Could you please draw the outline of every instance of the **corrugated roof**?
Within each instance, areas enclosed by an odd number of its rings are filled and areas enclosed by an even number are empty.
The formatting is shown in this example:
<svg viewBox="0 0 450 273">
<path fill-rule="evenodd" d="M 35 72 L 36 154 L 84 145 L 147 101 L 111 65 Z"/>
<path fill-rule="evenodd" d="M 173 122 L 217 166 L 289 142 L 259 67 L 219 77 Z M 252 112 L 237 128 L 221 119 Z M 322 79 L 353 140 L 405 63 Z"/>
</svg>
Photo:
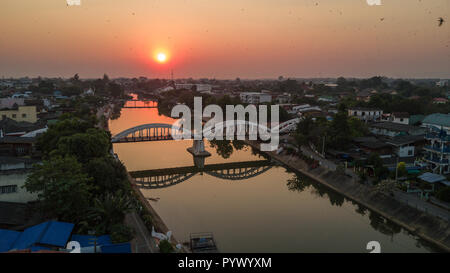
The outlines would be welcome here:
<svg viewBox="0 0 450 273">
<path fill-rule="evenodd" d="M 47 230 L 44 233 L 39 241 L 40 244 L 56 246 L 63 247 L 65 247 L 74 227 L 74 224 L 70 223 L 50 221 L 48 224 Z"/>
<path fill-rule="evenodd" d="M 61 222 L 52 221 L 48 221 L 31 227 L 24 230 L 17 239 L 12 246 L 11 249 L 26 249 L 32 247 L 32 246 L 43 245 L 62 247 L 65 247 L 67 242 L 74 227 L 74 224 Z"/>
<path fill-rule="evenodd" d="M 446 178 L 445 177 L 441 175 L 428 172 L 423 174 L 419 176 L 418 177 L 418 178 L 424 181 L 429 183 L 433 183 L 443 181 L 445 181 Z"/>
<path fill-rule="evenodd" d="M 0 229 L 0 253 L 9 251 L 14 243 L 21 234 L 21 232 L 9 230 L 6 230 Z"/>
<path fill-rule="evenodd" d="M 446 114 L 436 113 L 435 114 L 431 114 L 427 116 L 423 119 L 422 123 L 432 124 L 434 125 L 441 126 L 450 127 L 450 114 Z"/>
</svg>

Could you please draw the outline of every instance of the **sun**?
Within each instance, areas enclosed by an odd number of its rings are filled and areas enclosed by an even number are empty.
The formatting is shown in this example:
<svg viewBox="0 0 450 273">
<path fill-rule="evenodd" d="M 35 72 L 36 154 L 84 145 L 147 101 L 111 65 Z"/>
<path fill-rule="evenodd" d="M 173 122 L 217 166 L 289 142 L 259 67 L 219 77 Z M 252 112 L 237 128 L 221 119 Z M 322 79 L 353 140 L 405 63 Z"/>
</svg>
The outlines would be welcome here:
<svg viewBox="0 0 450 273">
<path fill-rule="evenodd" d="M 163 63 L 167 61 L 167 55 L 165 53 L 159 52 L 161 53 L 157 53 L 156 58 L 157 61 L 161 63 Z"/>
</svg>

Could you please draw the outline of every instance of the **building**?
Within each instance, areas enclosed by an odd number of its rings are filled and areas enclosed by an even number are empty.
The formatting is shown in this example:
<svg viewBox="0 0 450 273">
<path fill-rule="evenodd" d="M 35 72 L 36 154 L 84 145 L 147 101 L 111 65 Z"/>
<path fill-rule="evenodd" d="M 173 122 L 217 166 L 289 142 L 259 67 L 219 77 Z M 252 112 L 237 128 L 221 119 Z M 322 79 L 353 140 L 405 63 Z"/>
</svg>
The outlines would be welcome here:
<svg viewBox="0 0 450 273">
<path fill-rule="evenodd" d="M 370 108 L 357 107 L 353 108 L 349 108 L 348 111 L 348 116 L 352 116 L 364 121 L 375 121 L 380 119 L 383 113 L 383 110 L 376 108 Z"/>
<path fill-rule="evenodd" d="M 208 93 L 212 92 L 212 85 L 208 84 L 200 84 L 182 83 L 175 83 L 176 90 L 177 89 L 182 89 L 193 90 L 194 87 L 195 89 L 195 91 L 203 93 L 203 92 Z"/>
<path fill-rule="evenodd" d="M 433 101 L 434 104 L 446 104 L 448 101 L 448 99 L 444 98 L 434 98 Z"/>
<path fill-rule="evenodd" d="M 240 98 L 241 102 L 245 103 L 254 104 L 267 103 L 271 103 L 272 101 L 272 95 L 266 93 L 250 92 L 242 92 L 244 93 L 240 93 Z"/>
<path fill-rule="evenodd" d="M 405 112 L 393 112 L 391 116 L 391 122 L 401 124 L 409 125 L 409 120 L 410 116 L 409 113 Z"/>
<path fill-rule="evenodd" d="M 386 140 L 386 143 L 392 146 L 392 150 L 395 155 L 400 158 L 407 157 L 412 157 L 416 155 L 418 150 L 425 144 L 425 135 L 406 135 L 404 136 L 399 136 Z"/>
<path fill-rule="evenodd" d="M 36 106 L 18 106 L 18 108 L 16 109 L 0 110 L 0 117 L 2 120 L 6 118 L 9 118 L 15 121 L 22 122 L 28 122 L 33 123 L 37 122 L 37 115 Z"/>
<path fill-rule="evenodd" d="M 422 127 L 402 124 L 390 122 L 377 122 L 369 125 L 369 128 L 370 132 L 376 135 L 391 137 L 401 136 L 406 135 L 412 135 L 414 136 L 423 135 L 426 133 L 426 129 Z"/>
<path fill-rule="evenodd" d="M 428 128 L 433 127 L 437 129 L 441 129 L 441 128 L 448 132 L 450 132 L 450 114 L 446 114 L 436 113 L 435 114 L 431 114 L 422 119 L 422 127 Z"/>
<path fill-rule="evenodd" d="M 436 81 L 436 86 L 440 87 L 444 87 L 448 86 L 448 80 L 441 80 L 437 82 Z"/>
<path fill-rule="evenodd" d="M 0 101 L 0 109 L 10 109 L 16 107 L 25 105 L 25 102 L 23 98 L 1 98 Z"/>
<path fill-rule="evenodd" d="M 378 93 L 378 91 L 374 89 L 364 89 L 356 94 L 356 100 L 361 101 L 368 102 L 373 95 Z"/>
<path fill-rule="evenodd" d="M 422 123 L 422 127 L 426 128 L 428 132 L 425 137 L 428 142 L 424 148 L 425 154 L 424 159 L 428 164 L 429 168 L 435 173 L 444 174 L 450 173 L 449 161 L 450 157 L 450 137 L 448 134 L 450 131 L 450 114 L 439 114 L 437 113 L 426 116 Z"/>
</svg>

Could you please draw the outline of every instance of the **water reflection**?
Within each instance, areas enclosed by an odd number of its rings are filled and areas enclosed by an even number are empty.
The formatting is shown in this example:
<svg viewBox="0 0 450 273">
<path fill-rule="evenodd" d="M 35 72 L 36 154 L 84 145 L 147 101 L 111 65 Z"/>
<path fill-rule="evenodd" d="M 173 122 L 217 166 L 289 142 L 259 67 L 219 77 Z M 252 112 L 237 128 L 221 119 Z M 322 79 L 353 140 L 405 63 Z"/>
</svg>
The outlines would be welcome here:
<svg viewBox="0 0 450 273">
<path fill-rule="evenodd" d="M 256 176 L 242 177 L 242 180 L 231 180 L 212 175 L 203 171 L 189 170 L 190 177 L 183 182 L 162 188 L 141 188 L 142 193 L 149 198 L 156 198 L 160 201 L 151 201 L 152 205 L 180 241 L 188 241 L 190 233 L 205 231 L 213 232 L 221 252 L 367 252 L 365 248 L 368 241 L 376 240 L 382 244 L 382 252 L 428 252 L 436 250 L 391 222 L 313 180 L 275 164 L 268 170 Z M 114 149 L 129 171 L 141 172 L 160 170 L 176 172 L 184 168 L 193 167 L 192 155 L 185 150 L 192 145 L 192 141 L 166 141 L 114 144 Z M 205 141 L 205 147 L 213 155 L 206 159 L 205 166 L 234 164 L 238 166 L 244 162 L 260 161 L 268 158 L 243 142 L 225 140 L 221 141 Z M 113 135 L 134 126 L 151 123 L 173 123 L 173 118 L 158 114 L 158 109 L 122 109 L 120 118 L 110 121 L 110 128 Z"/>
</svg>

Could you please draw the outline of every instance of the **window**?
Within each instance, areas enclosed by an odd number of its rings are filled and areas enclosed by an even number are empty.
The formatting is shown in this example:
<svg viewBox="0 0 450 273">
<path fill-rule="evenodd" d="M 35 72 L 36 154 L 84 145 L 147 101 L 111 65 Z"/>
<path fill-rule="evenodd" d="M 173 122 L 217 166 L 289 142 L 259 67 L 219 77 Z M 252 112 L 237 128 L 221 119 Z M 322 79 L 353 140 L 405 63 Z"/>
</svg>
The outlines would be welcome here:
<svg viewBox="0 0 450 273">
<path fill-rule="evenodd" d="M 18 116 L 16 114 L 12 114 L 12 118 L 16 118 Z"/>
<path fill-rule="evenodd" d="M 13 193 L 17 192 L 17 185 L 7 185 L 5 186 L 0 186 L 0 194 L 4 194 Z"/>
<path fill-rule="evenodd" d="M 5 119 L 7 116 L 6 115 L 2 115 L 2 119 Z"/>
<path fill-rule="evenodd" d="M 412 150 L 408 150 L 408 155 L 411 155 L 409 156 L 413 155 L 413 151 Z"/>
<path fill-rule="evenodd" d="M 26 118 L 28 116 L 25 114 L 26 113 L 22 114 L 22 118 Z"/>
</svg>

